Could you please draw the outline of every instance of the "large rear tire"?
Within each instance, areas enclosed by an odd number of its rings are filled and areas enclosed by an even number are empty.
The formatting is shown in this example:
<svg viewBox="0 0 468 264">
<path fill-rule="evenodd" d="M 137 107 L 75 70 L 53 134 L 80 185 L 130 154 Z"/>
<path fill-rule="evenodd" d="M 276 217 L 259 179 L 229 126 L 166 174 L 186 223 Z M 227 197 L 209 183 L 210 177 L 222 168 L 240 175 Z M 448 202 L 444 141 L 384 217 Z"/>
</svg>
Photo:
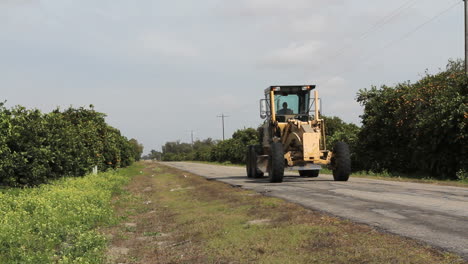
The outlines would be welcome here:
<svg viewBox="0 0 468 264">
<path fill-rule="evenodd" d="M 347 181 L 351 172 L 351 166 L 350 153 L 349 148 L 347 144 L 343 142 L 339 142 L 334 145 L 333 151 L 333 155 L 331 160 L 331 164 L 333 169 L 333 176 L 335 181 Z"/>
<path fill-rule="evenodd" d="M 299 173 L 300 176 L 305 177 L 318 177 L 319 175 L 319 170 L 300 170 Z"/>
<path fill-rule="evenodd" d="M 259 178 L 263 177 L 264 173 L 257 167 L 257 154 L 258 156 L 257 150 L 257 146 L 255 145 L 253 145 L 251 149 L 250 157 L 251 163 L 250 168 L 251 166 L 251 173 L 253 178 Z"/>
<path fill-rule="evenodd" d="M 251 156 L 252 151 L 251 150 L 253 146 L 252 147 L 251 145 L 247 147 L 246 156 L 246 167 L 247 177 L 249 178 L 253 177 L 251 166 L 252 162 L 251 161 L 252 157 Z"/>
<path fill-rule="evenodd" d="M 282 143 L 278 142 L 273 142 L 271 145 L 271 155 L 269 158 L 269 181 L 273 183 L 279 183 L 283 181 L 284 173 L 284 168 L 285 164 L 284 159 L 284 154 L 283 147 Z"/>
</svg>

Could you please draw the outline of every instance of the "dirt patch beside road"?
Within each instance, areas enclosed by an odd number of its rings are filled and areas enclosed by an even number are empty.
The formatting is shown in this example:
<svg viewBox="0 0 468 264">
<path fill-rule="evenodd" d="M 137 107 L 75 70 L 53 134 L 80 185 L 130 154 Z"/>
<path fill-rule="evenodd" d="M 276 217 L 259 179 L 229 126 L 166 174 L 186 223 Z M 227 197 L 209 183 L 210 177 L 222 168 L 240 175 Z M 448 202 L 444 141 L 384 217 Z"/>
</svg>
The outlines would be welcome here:
<svg viewBox="0 0 468 264">
<path fill-rule="evenodd" d="M 142 174 L 135 177 L 127 188 L 127 193 L 120 195 L 114 202 L 118 216 L 121 220 L 120 224 L 106 231 L 111 241 L 107 255 L 109 263 L 178 263 L 182 260 L 198 263 L 202 263 L 198 259 L 199 254 L 196 245 L 187 245 L 189 241 L 186 240 L 184 234 L 177 231 L 177 224 L 174 220 L 175 213 L 165 204 L 165 199 L 161 194 L 161 190 L 170 191 L 172 185 L 164 183 L 156 179 L 162 174 L 162 169 L 154 163 L 149 163 L 145 162 L 145 168 L 142 172 Z M 183 258 L 184 254 L 190 256 L 190 258 Z"/>
</svg>

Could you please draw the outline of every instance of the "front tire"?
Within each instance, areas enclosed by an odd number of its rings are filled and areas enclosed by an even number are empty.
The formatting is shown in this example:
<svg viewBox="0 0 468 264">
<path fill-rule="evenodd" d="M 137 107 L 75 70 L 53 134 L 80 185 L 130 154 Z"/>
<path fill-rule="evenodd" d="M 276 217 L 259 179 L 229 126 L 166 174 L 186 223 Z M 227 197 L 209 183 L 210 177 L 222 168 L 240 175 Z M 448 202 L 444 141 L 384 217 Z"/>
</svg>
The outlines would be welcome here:
<svg viewBox="0 0 468 264">
<path fill-rule="evenodd" d="M 333 176 L 335 181 L 348 181 L 351 170 L 351 166 L 350 153 L 349 148 L 347 144 L 343 142 L 337 142 L 333 149 L 333 155 L 331 160 L 331 164 L 333 169 Z"/>
<path fill-rule="evenodd" d="M 269 158 L 269 178 L 270 182 L 275 183 L 279 183 L 283 181 L 284 173 L 284 154 L 283 147 L 282 143 L 278 142 L 273 142 L 271 145 L 271 155 Z"/>
</svg>

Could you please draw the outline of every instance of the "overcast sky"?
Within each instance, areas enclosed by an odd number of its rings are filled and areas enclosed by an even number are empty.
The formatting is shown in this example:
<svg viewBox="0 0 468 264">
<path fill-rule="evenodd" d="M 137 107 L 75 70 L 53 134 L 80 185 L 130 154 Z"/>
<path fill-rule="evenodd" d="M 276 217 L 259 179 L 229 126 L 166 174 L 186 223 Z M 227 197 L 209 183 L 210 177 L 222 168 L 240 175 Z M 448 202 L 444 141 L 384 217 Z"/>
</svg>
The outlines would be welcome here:
<svg viewBox="0 0 468 264">
<path fill-rule="evenodd" d="M 230 137 L 237 128 L 258 126 L 262 121 L 259 117 L 258 102 L 267 86 L 279 84 L 316 84 L 323 101 L 325 115 L 337 115 L 348 122 L 360 123 L 361 107 L 354 101 L 357 90 L 373 85 L 392 84 L 408 80 L 415 81 L 427 70 L 434 73 L 445 66 L 449 59 L 462 58 L 464 45 L 463 12 L 462 0 L 262 0 L 176 0 L 170 1 L 128 0 L 0 0 L 0 101 L 7 100 L 7 106 L 22 105 L 48 112 L 57 107 L 94 105 L 97 110 L 108 114 L 107 121 L 129 138 L 135 138 L 145 145 L 145 152 L 159 148 L 165 141 L 180 140 L 189 143 L 191 129 L 196 139 L 222 138 L 220 113 L 226 114 L 226 136 Z"/>
</svg>

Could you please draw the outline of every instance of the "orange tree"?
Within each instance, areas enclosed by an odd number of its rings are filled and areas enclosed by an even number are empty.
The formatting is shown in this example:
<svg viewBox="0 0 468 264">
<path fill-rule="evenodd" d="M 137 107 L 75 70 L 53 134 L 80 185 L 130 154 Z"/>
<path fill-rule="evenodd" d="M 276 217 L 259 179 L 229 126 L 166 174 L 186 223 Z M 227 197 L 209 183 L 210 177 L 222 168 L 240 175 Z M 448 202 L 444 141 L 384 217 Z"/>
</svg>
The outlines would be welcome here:
<svg viewBox="0 0 468 264">
<path fill-rule="evenodd" d="M 240 129 L 233 133 L 232 138 L 227 140 L 221 141 L 212 148 L 211 153 L 211 161 L 223 162 L 227 161 L 238 164 L 245 163 L 245 158 L 247 146 L 250 145 L 258 144 L 258 133 L 256 129 L 250 128 Z"/>
<path fill-rule="evenodd" d="M 326 145 L 327 149 L 333 149 L 333 146 L 338 142 L 346 142 L 349 146 L 351 153 L 351 161 L 353 171 L 361 170 L 363 167 L 355 151 L 358 141 L 358 134 L 361 128 L 352 123 L 348 123 L 344 122 L 341 118 L 334 116 L 330 116 L 332 117 L 322 115 L 321 118 L 323 118 L 325 122 Z"/>
<path fill-rule="evenodd" d="M 102 170 L 130 165 L 135 160 L 136 154 L 131 144 L 118 130 L 107 125 L 104 119 L 105 115 L 96 111 L 92 108 L 70 108 L 63 111 L 57 109 L 50 113 L 45 114 L 36 109 L 27 109 L 21 106 L 17 106 L 10 109 L 5 108 L 3 102 L 0 106 L 0 185 L 17 186 L 35 185 L 46 182 L 51 179 L 70 176 L 81 176 L 91 171 L 92 167 L 97 166 Z"/>
<path fill-rule="evenodd" d="M 360 90 L 357 96 L 357 101 L 364 106 L 364 113 L 361 117 L 363 125 L 358 137 L 357 155 L 366 170 L 402 172 L 412 173 L 417 172 L 429 173 L 438 178 L 455 178 L 458 173 L 467 173 L 468 159 L 466 148 L 468 144 L 468 109 L 468 79 L 463 70 L 463 63 L 459 61 L 451 61 L 447 66 L 446 70 L 433 75 L 428 73 L 416 83 L 401 83 L 393 87 L 383 86 L 379 89 L 375 87 L 368 89 Z"/>
</svg>

